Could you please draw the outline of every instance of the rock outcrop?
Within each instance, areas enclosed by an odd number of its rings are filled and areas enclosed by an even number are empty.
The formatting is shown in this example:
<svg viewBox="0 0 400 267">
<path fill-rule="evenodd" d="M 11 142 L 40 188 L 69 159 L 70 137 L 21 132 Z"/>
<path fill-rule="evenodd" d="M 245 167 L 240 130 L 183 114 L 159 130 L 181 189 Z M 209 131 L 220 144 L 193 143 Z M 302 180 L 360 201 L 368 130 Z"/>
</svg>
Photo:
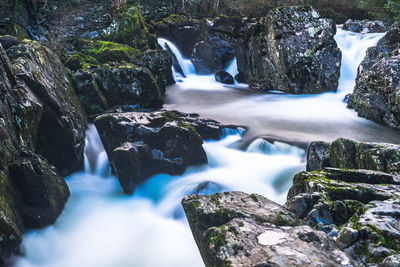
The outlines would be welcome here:
<svg viewBox="0 0 400 267">
<path fill-rule="evenodd" d="M 0 43 L 0 92 L 2 96 L 0 103 L 0 137 L 0 263 L 4 262 L 19 246 L 23 232 L 27 229 L 42 227 L 55 222 L 69 196 L 69 191 L 65 182 L 59 174 L 65 175 L 79 169 L 83 162 L 83 151 L 84 133 L 86 126 L 86 119 L 76 95 L 67 77 L 65 69 L 56 55 L 39 43 L 28 40 L 10 44 L 6 52 Z"/>
<path fill-rule="evenodd" d="M 310 7 L 283 7 L 270 12 L 267 17 L 263 18 L 258 22 L 250 25 L 245 37 L 240 43 L 237 55 L 239 72 L 243 73 L 250 85 L 263 90 L 278 90 L 295 94 L 313 94 L 337 90 L 341 61 L 341 53 L 333 37 L 336 32 L 335 24 L 329 19 L 320 18 L 318 12 Z"/>
<path fill-rule="evenodd" d="M 207 163 L 207 158 L 204 150 L 202 146 L 202 138 L 207 139 L 217 139 L 221 136 L 222 128 L 217 122 L 210 120 L 203 120 L 194 115 L 189 115 L 173 111 L 164 111 L 153 112 L 137 112 L 104 114 L 96 118 L 94 122 L 101 138 L 112 165 L 113 170 L 118 178 L 125 193 L 132 194 L 136 186 L 142 183 L 148 178 L 158 173 L 166 173 L 172 175 L 182 174 L 188 166 L 194 165 L 198 165 Z"/>
<path fill-rule="evenodd" d="M 398 223 L 400 211 L 399 199 L 400 195 L 400 181 L 399 177 L 400 149 L 399 145 L 389 144 L 365 143 L 344 139 L 339 139 L 331 143 L 314 142 L 310 145 L 307 155 L 308 159 L 307 172 L 301 172 L 294 177 L 293 185 L 289 191 L 286 207 L 293 212 L 307 224 L 315 226 L 333 236 L 337 236 L 337 243 L 349 256 L 360 265 L 366 265 L 381 262 L 390 262 L 395 261 L 400 247 L 399 239 L 400 235 L 400 227 Z M 335 228 L 339 226 L 343 228 L 339 231 Z"/>
<path fill-rule="evenodd" d="M 254 194 L 250 195 L 240 192 L 227 192 L 209 196 L 192 195 L 183 199 L 182 203 L 196 242 L 206 266 L 319 266 L 323 265 L 332 266 L 350 266 L 350 260 L 325 233 L 315 230 L 308 226 L 302 226 L 296 216 L 281 206 L 259 195 Z"/>
<path fill-rule="evenodd" d="M 400 43 L 400 23 L 395 23 L 380 41 L 376 47 L 369 48 L 364 59 L 358 69 L 358 73 L 355 87 L 353 93 L 350 97 L 348 103 L 349 107 L 355 109 L 359 116 L 394 128 L 400 128 L 400 99 L 398 90 L 400 77 L 400 64 L 398 44 Z"/>
<path fill-rule="evenodd" d="M 307 153 L 307 171 L 312 171 L 321 169 L 327 167 L 351 169 L 365 169 L 389 173 L 398 175 L 400 172 L 400 146 L 395 144 L 371 143 L 359 142 L 347 139 L 340 138 L 331 143 L 321 142 L 313 142 L 309 147 Z"/>
</svg>

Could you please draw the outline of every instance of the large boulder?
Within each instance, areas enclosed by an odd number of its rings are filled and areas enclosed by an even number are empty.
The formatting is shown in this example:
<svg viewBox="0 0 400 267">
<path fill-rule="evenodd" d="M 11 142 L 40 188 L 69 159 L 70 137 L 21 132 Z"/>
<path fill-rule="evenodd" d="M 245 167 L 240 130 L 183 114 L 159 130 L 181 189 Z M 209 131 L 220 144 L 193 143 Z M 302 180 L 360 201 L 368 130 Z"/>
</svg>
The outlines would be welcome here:
<svg viewBox="0 0 400 267">
<path fill-rule="evenodd" d="M 214 75 L 216 81 L 221 83 L 228 84 L 234 84 L 234 79 L 228 72 L 221 70 L 219 71 L 217 71 Z"/>
<path fill-rule="evenodd" d="M 400 129 L 400 97 L 399 93 L 400 67 L 400 62 L 398 46 L 400 39 L 400 23 L 395 23 L 381 40 L 376 47 L 369 48 L 364 59 L 361 63 L 358 69 L 358 73 L 355 87 L 353 93 L 350 97 L 348 103 L 349 107 L 355 109 L 359 116 L 392 127 Z"/>
<path fill-rule="evenodd" d="M 125 193 L 132 194 L 136 186 L 142 183 L 148 178 L 158 173 L 165 173 L 173 175 L 182 174 L 188 166 L 203 164 L 207 163 L 207 158 L 204 150 L 202 146 L 202 136 L 205 139 L 219 139 L 223 128 L 215 121 L 199 119 L 197 116 L 170 111 L 159 111 L 155 112 L 136 112 L 104 114 L 96 118 L 94 122 L 101 138 L 112 165 L 113 169 L 121 184 Z"/>
<path fill-rule="evenodd" d="M 251 86 L 266 90 L 278 90 L 295 94 L 313 94 L 337 90 L 341 61 L 341 52 L 334 39 L 336 31 L 335 25 L 332 20 L 321 18 L 316 10 L 311 7 L 302 6 L 284 7 L 271 11 L 268 16 L 255 23 L 250 24 L 244 38 L 239 43 L 237 52 L 238 66 L 239 71 L 244 74 Z"/>
<path fill-rule="evenodd" d="M 85 136 L 85 132 L 87 125 L 85 114 L 71 83 L 67 75 L 67 71 L 59 59 L 51 50 L 35 41 L 24 40 L 21 44 L 8 48 L 7 53 L 13 66 L 13 71 L 16 76 L 23 81 L 38 98 L 43 106 L 43 110 L 39 126 L 36 137 L 36 151 L 48 160 L 51 164 L 55 166 L 60 174 L 64 176 L 81 169 L 83 165 L 83 152 Z"/>
<path fill-rule="evenodd" d="M 363 31 L 363 25 L 359 20 L 355 20 L 353 21 L 352 19 L 348 19 L 343 25 L 343 30 L 359 33 Z"/>
<path fill-rule="evenodd" d="M 194 195 L 183 198 L 182 203 L 194 237 L 206 266 L 318 266 L 322 265 L 347 266 L 351 263 L 347 256 L 339 250 L 334 241 L 322 232 L 314 230 L 308 226 L 300 226 L 300 221 L 291 213 L 281 206 L 259 195 L 254 194 L 250 195 L 240 192 L 227 192 L 209 196 Z"/>
</svg>

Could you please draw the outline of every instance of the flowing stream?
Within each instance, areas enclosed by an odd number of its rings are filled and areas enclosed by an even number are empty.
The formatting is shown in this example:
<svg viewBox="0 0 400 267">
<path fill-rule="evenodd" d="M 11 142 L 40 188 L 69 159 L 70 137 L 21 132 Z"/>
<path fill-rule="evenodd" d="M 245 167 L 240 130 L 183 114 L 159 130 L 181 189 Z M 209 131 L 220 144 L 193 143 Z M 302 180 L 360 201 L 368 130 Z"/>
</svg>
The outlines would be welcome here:
<svg viewBox="0 0 400 267">
<path fill-rule="evenodd" d="M 244 134 L 244 129 L 226 130 L 223 139 L 216 141 L 209 141 L 204 143 L 209 163 L 203 166 L 189 168 L 183 176 L 156 175 L 138 188 L 133 196 L 124 195 L 115 177 L 111 176 L 108 159 L 94 125 L 88 129 L 85 150 L 85 170 L 66 178 L 71 194 L 65 209 L 55 224 L 44 229 L 25 233 L 22 246 L 23 254 L 12 259 L 13 266 L 169 266 L 173 267 L 204 266 L 180 204 L 181 198 L 192 193 L 209 194 L 222 191 L 235 190 L 261 194 L 283 205 L 294 174 L 305 169 L 304 150 L 286 143 L 306 143 L 313 140 L 331 140 L 339 136 L 352 137 L 360 140 L 398 142 L 400 138 L 397 132 L 360 118 L 352 111 L 347 109 L 342 98 L 353 89 L 357 67 L 364 56 L 367 47 L 375 45 L 383 34 L 356 34 L 339 30 L 336 39 L 343 53 L 342 73 L 338 93 L 329 93 L 316 96 L 294 96 L 279 94 L 260 94 L 249 89 L 245 85 L 225 86 L 215 82 L 213 76 L 197 76 L 190 62 L 181 55 L 174 45 L 166 40 L 159 40 L 163 46 L 167 43 L 176 56 L 185 74 L 186 78 L 174 71 L 177 83 L 167 89 L 167 107 L 189 112 L 193 112 L 225 122 L 249 126 L 250 130 Z M 237 72 L 235 59 L 227 69 L 232 75 Z M 259 137 L 265 137 L 275 141 L 268 142 Z M 241 143 L 242 151 L 236 148 Z"/>
</svg>

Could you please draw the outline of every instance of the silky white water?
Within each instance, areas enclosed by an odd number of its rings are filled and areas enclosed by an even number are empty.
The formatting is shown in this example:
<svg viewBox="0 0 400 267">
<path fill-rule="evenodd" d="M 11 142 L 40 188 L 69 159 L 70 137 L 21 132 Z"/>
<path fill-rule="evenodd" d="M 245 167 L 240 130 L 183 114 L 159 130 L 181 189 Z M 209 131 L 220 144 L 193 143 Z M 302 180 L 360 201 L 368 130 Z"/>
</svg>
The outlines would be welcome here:
<svg viewBox="0 0 400 267">
<path fill-rule="evenodd" d="M 117 180 L 111 176 L 107 157 L 95 127 L 91 126 L 88 131 L 85 149 L 85 171 L 67 178 L 71 196 L 64 211 L 55 224 L 44 229 L 25 234 L 22 246 L 23 256 L 14 256 L 12 264 L 19 267 L 36 266 L 167 266 L 175 267 L 204 266 L 180 204 L 181 199 L 186 195 L 195 193 L 210 194 L 221 191 L 236 190 L 261 194 L 279 203 L 284 203 L 294 174 L 305 169 L 304 150 L 281 142 L 268 142 L 261 138 L 253 139 L 244 151 L 235 148 L 242 139 L 243 131 L 227 130 L 223 140 L 204 142 L 209 164 L 202 166 L 189 168 L 183 176 L 156 175 L 138 188 L 133 196 L 124 196 Z M 353 111 L 347 110 L 342 100 L 344 95 L 352 90 L 357 67 L 364 55 L 367 47 L 375 44 L 382 34 L 355 34 L 339 30 L 336 39 L 343 53 L 342 71 L 339 92 L 313 96 L 261 95 L 251 93 L 236 93 L 235 89 L 215 82 L 214 77 L 196 75 L 192 64 L 181 56 L 173 44 L 167 43 L 180 63 L 186 78 L 181 77 L 174 71 L 178 85 L 168 88 L 167 95 L 182 94 L 186 105 L 180 105 L 178 99 L 169 106 L 209 115 L 213 118 L 237 119 L 244 125 L 250 125 L 250 132 L 258 127 L 258 133 L 274 134 L 281 139 L 296 139 L 308 141 L 313 138 L 349 135 L 366 128 L 371 136 L 362 135 L 367 138 L 372 138 L 378 133 L 385 138 L 386 131 L 372 123 L 357 117 Z M 235 61 L 227 69 L 232 75 L 237 71 Z M 161 46 L 169 41 L 160 40 Z"/>
<path fill-rule="evenodd" d="M 25 233 L 22 247 L 25 253 L 23 257 L 17 257 L 13 259 L 15 266 L 175 266 L 204 266 L 183 212 L 180 202 L 184 196 L 195 193 L 208 194 L 229 190 L 237 190 L 264 195 L 280 203 L 285 203 L 286 193 L 291 184 L 292 175 L 304 168 L 304 151 L 284 144 L 270 144 L 265 141 L 257 140 L 250 146 L 248 153 L 229 147 L 241 138 L 242 131 L 227 131 L 227 135 L 222 140 L 205 142 L 204 146 L 210 163 L 204 166 L 189 168 L 183 176 L 156 175 L 137 189 L 134 196 L 123 195 L 117 179 L 100 170 L 108 169 L 108 161 L 104 159 L 104 150 L 94 126 L 88 129 L 85 151 L 88 159 L 86 163 L 93 162 L 96 169 L 85 166 L 85 172 L 75 174 L 66 179 L 71 192 L 71 196 L 64 211 L 55 224 L 42 230 Z M 91 151 L 98 151 L 96 158 Z"/>
</svg>

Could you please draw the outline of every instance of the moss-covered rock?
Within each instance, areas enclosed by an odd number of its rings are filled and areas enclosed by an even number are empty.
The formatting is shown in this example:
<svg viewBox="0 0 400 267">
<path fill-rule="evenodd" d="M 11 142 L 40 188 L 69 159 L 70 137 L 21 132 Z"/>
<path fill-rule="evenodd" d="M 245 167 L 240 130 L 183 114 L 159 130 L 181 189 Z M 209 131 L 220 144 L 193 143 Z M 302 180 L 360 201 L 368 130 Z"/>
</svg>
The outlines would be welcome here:
<svg viewBox="0 0 400 267">
<path fill-rule="evenodd" d="M 76 41 L 74 47 L 79 51 L 81 56 L 83 55 L 88 56 L 95 59 L 101 64 L 112 62 L 119 62 L 124 61 L 129 62 L 133 62 L 140 53 L 140 50 L 125 44 L 117 43 L 113 42 L 96 40 L 85 39 L 81 39 Z M 91 63 L 86 57 L 85 62 Z M 94 61 L 92 64 L 97 64 Z"/>
<path fill-rule="evenodd" d="M 128 45 L 134 48 L 142 50 L 151 49 L 155 49 L 157 46 L 156 36 L 151 34 L 150 33 L 141 15 L 139 6 L 135 3 L 131 3 L 125 8 L 121 8 L 122 12 L 112 23 L 109 27 L 103 30 L 102 37 L 105 41 L 106 40 L 119 43 Z"/>
<path fill-rule="evenodd" d="M 89 68 L 96 67 L 100 64 L 99 63 L 96 59 L 91 56 L 83 54 L 83 53 L 76 52 L 64 57 L 64 62 L 65 66 L 69 68 L 70 70 L 75 71 L 82 69 L 87 69 Z"/>
<path fill-rule="evenodd" d="M 194 195 L 183 198 L 182 203 L 194 237 L 206 266 L 298 266 L 302 265 L 313 266 L 319 266 L 324 264 L 345 265 L 350 263 L 349 258 L 337 248 L 335 244 L 325 233 L 313 230 L 310 226 L 300 226 L 300 221 L 291 213 L 281 206 L 257 194 L 250 195 L 240 192 L 227 192 L 208 196 Z"/>
<path fill-rule="evenodd" d="M 5 28 L 0 28 L 0 35 L 9 35 L 14 36 L 19 40 L 30 39 L 29 35 L 27 33 L 24 29 L 23 27 L 16 23 L 11 23 L 4 27 Z"/>
</svg>

